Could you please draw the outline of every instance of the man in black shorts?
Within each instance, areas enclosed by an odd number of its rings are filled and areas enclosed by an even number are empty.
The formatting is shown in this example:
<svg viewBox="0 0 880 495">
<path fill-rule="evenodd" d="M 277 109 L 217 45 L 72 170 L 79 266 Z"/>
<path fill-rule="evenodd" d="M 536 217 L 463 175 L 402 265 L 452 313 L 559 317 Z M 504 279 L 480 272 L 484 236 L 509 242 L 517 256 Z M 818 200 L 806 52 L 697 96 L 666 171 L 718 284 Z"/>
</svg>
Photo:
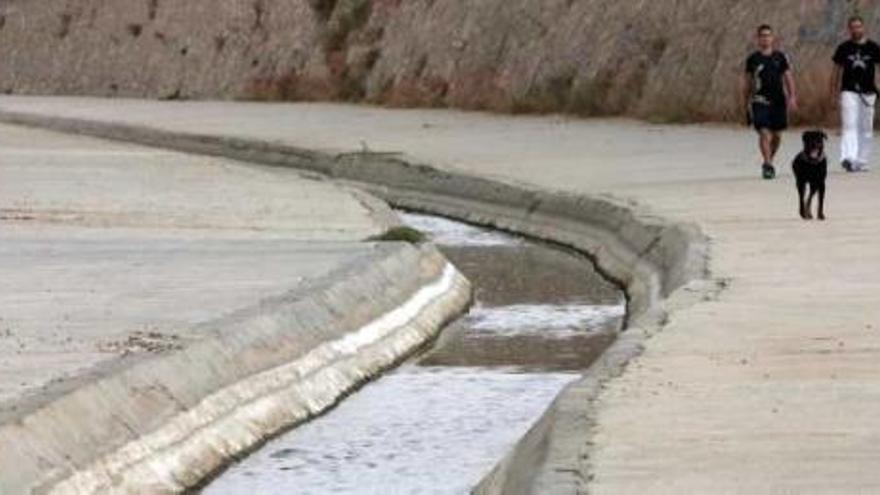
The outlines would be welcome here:
<svg viewBox="0 0 880 495">
<path fill-rule="evenodd" d="M 775 178 L 774 158 L 781 144 L 781 132 L 787 128 L 788 120 L 788 110 L 797 110 L 797 98 L 793 75 L 787 55 L 774 49 L 774 34 L 770 25 L 761 25 L 757 31 L 757 50 L 747 58 L 743 78 L 742 90 L 744 102 L 747 106 L 749 119 L 759 134 L 760 151 L 763 158 L 762 175 L 766 180 Z"/>
</svg>

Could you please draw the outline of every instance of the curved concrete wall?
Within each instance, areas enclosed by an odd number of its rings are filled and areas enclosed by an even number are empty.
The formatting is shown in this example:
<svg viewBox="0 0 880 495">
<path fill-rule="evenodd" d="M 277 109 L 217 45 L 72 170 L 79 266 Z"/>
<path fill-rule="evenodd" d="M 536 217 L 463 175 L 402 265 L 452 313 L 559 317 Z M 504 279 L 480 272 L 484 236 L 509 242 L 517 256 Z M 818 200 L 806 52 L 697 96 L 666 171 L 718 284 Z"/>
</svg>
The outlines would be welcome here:
<svg viewBox="0 0 880 495">
<path fill-rule="evenodd" d="M 144 360 L 85 385 L 35 410 L 21 412 L 15 420 L 0 425 L 0 493 L 92 493 L 114 491 L 137 493 L 176 492 L 195 485 L 233 459 L 279 431 L 327 409 L 360 384 L 389 367 L 435 336 L 448 320 L 463 311 L 470 299 L 470 284 L 432 247 L 396 244 L 390 249 L 380 249 L 366 265 L 350 266 L 295 291 L 204 326 L 205 337 L 182 349 Z"/>
<path fill-rule="evenodd" d="M 708 290 L 708 243 L 696 226 L 670 223 L 609 197 L 594 197 L 542 190 L 441 170 L 428 165 L 412 163 L 400 155 L 357 153 L 334 156 L 262 141 L 172 132 L 143 127 L 5 112 L 0 112 L 0 120 L 135 142 L 186 151 L 217 155 L 271 165 L 290 166 L 313 171 L 362 186 L 397 206 L 421 210 L 517 232 L 569 246 L 591 257 L 607 277 L 618 282 L 628 294 L 628 328 L 581 380 L 567 388 L 508 457 L 504 459 L 476 490 L 480 493 L 572 493 L 582 488 L 589 469 L 585 450 L 593 424 L 589 406 L 603 382 L 621 372 L 628 361 L 640 352 L 643 340 L 664 323 L 666 303 L 687 304 Z"/>
</svg>

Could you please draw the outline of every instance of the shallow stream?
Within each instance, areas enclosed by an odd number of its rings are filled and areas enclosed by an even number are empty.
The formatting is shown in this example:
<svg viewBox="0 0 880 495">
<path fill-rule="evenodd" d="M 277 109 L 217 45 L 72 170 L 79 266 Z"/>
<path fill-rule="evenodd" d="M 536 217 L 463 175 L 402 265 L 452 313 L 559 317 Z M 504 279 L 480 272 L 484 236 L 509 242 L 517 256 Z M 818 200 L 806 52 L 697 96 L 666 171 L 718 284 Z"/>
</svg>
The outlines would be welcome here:
<svg viewBox="0 0 880 495">
<path fill-rule="evenodd" d="M 445 329 L 441 337 L 429 349 L 359 390 L 330 412 L 281 436 L 229 469 L 204 489 L 207 494 L 443 494 L 466 494 L 522 437 L 566 384 L 574 380 L 612 343 L 624 317 L 625 302 L 622 293 L 598 274 L 588 260 L 575 253 L 549 245 L 432 216 L 402 213 L 403 222 L 427 233 L 450 260 L 475 284 L 475 304 L 469 313 Z"/>
</svg>

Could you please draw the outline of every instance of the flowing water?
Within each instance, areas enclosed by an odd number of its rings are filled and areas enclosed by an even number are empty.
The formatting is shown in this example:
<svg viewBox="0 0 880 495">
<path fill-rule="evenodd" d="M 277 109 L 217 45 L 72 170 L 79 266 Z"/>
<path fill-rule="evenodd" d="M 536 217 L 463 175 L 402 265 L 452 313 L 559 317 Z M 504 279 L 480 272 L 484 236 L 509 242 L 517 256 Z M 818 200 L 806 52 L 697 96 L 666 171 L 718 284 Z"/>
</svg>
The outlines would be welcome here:
<svg viewBox="0 0 880 495">
<path fill-rule="evenodd" d="M 476 303 L 469 313 L 448 327 L 430 349 L 358 391 L 329 413 L 286 433 L 228 470 L 203 490 L 208 494 L 466 494 L 521 438 L 565 385 L 574 380 L 609 346 L 622 322 L 625 304 L 622 293 L 597 274 L 587 259 L 566 250 L 432 216 L 402 213 L 403 222 L 428 234 L 450 260 L 474 283 Z"/>
</svg>

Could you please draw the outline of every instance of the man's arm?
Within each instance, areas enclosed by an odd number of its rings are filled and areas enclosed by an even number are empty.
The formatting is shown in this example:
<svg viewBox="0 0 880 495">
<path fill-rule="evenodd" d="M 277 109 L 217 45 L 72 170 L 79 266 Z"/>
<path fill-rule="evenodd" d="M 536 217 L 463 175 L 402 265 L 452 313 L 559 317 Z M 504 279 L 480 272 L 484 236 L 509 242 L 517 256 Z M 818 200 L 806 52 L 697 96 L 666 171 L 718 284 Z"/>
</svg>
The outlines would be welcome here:
<svg viewBox="0 0 880 495">
<path fill-rule="evenodd" d="M 875 69 L 880 67 L 880 45 L 874 44 L 874 51 Z M 878 84 L 878 72 L 880 72 L 875 70 L 875 88 L 880 88 L 880 84 Z"/>
<path fill-rule="evenodd" d="M 743 72 L 741 76 L 740 87 L 740 108 L 743 108 L 746 112 L 746 119 L 749 120 L 749 102 L 751 98 L 752 88 L 752 79 L 748 72 Z"/>
<path fill-rule="evenodd" d="M 832 55 L 833 67 L 829 88 L 830 88 L 830 98 L 832 107 L 836 106 L 839 101 L 839 94 L 842 88 L 843 66 L 846 59 L 844 52 L 844 45 L 842 44 L 837 47 L 833 56 Z"/>
<path fill-rule="evenodd" d="M 833 106 L 837 104 L 842 83 L 843 67 L 835 62 L 830 82 L 830 99 Z"/>
<path fill-rule="evenodd" d="M 798 104 L 797 91 L 793 71 L 789 68 L 784 74 L 783 78 L 787 96 L 788 96 L 788 102 L 789 108 L 793 111 L 798 111 Z"/>
</svg>

